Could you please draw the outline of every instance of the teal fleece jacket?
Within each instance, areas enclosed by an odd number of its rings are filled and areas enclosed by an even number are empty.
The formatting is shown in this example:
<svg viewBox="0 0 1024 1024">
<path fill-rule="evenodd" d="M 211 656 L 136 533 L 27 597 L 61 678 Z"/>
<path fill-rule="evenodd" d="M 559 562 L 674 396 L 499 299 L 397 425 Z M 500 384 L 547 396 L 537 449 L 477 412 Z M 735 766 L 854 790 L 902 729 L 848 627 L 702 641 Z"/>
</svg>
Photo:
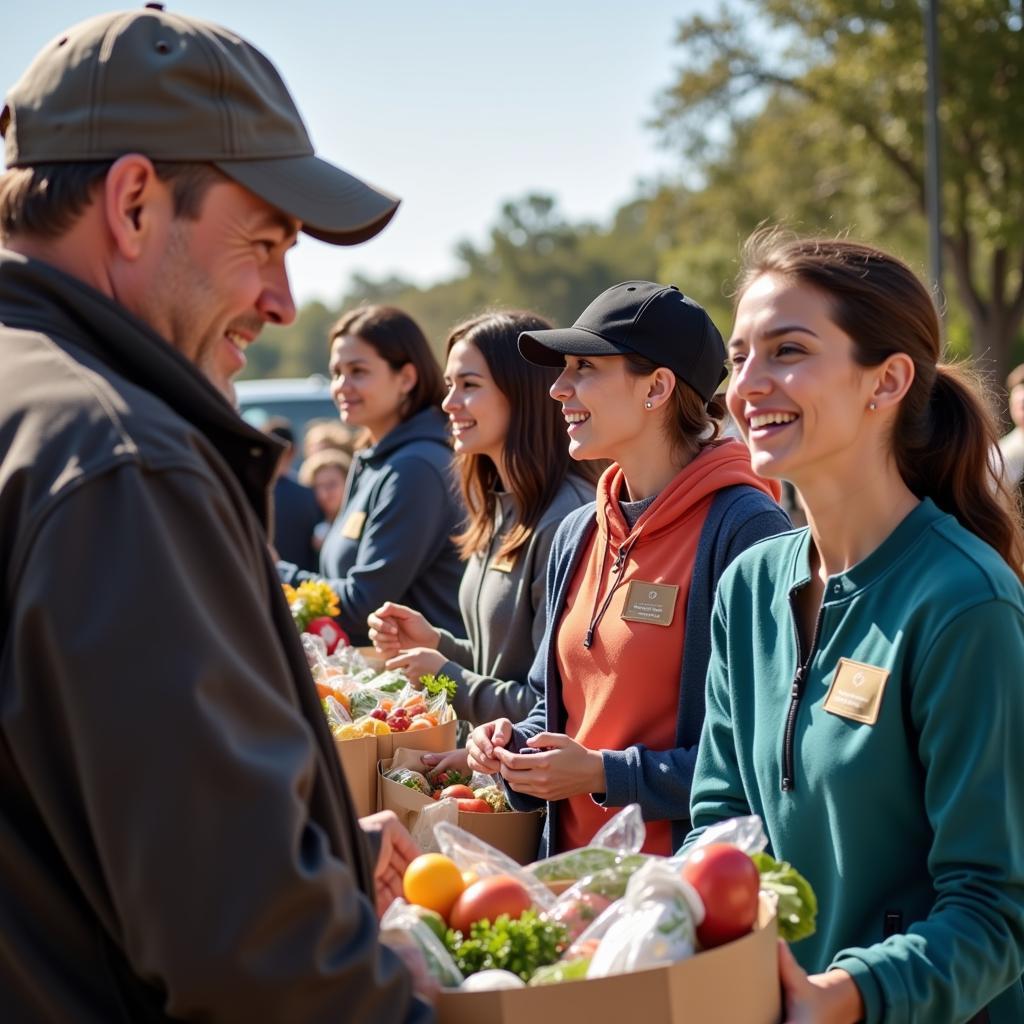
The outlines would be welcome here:
<svg viewBox="0 0 1024 1024">
<path fill-rule="evenodd" d="M 794 955 L 810 973 L 837 967 L 850 972 L 864 997 L 867 1022 L 963 1022 L 987 1007 L 990 1024 L 1024 1022 L 1024 995 L 1019 978 L 1024 967 L 1024 588 L 996 552 L 925 499 L 869 557 L 827 582 L 815 643 L 804 671 L 798 671 L 798 646 L 789 596 L 809 581 L 810 531 L 795 531 L 760 543 L 739 556 L 722 577 L 713 617 L 706 715 L 693 782 L 689 844 L 710 824 L 738 815 L 760 814 L 774 855 L 792 862 L 811 881 L 819 900 L 818 933 L 794 946 Z M 841 657 L 888 672 L 875 725 L 834 714 L 823 707 Z"/>
</svg>

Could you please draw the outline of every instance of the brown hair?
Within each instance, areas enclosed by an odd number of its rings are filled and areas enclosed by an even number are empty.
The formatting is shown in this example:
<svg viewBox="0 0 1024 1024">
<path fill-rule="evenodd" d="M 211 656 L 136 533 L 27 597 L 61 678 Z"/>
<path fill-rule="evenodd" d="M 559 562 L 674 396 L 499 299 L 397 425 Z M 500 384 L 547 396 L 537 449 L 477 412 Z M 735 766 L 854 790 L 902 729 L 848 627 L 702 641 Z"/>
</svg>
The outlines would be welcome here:
<svg viewBox="0 0 1024 1024">
<path fill-rule="evenodd" d="M 498 468 L 488 455 L 456 453 L 455 464 L 467 513 L 466 528 L 454 538 L 463 560 L 486 549 L 494 536 L 497 499 L 494 488 L 501 482 L 507 487 L 515 502 L 518 517 L 495 556 L 512 561 L 528 542 L 536 526 L 570 471 L 595 484 L 601 467 L 594 463 L 574 463 L 569 454 L 564 422 L 559 406 L 548 393 L 560 370 L 536 365 L 525 360 L 518 351 L 518 337 L 523 332 L 550 329 L 552 325 L 545 319 L 528 311 L 504 311 L 481 314 L 453 327 L 446 342 L 447 354 L 460 341 L 474 346 L 483 357 L 498 389 L 508 401 L 510 410 L 508 429 L 504 442 L 503 458 L 508 478 L 499 482 Z"/>
<path fill-rule="evenodd" d="M 694 455 L 718 439 L 726 409 L 721 399 L 716 395 L 706 404 L 696 391 L 681 378 L 677 378 L 675 387 L 668 405 L 668 413 L 664 421 L 665 437 L 676 453 Z M 634 376 L 647 376 L 653 373 L 661 364 L 632 352 L 623 353 L 627 371 Z"/>
<path fill-rule="evenodd" d="M 317 473 L 324 468 L 337 468 L 346 478 L 351 467 L 352 456 L 342 449 L 328 448 L 315 452 L 303 460 L 298 472 L 298 481 L 306 487 L 312 487 Z"/>
<path fill-rule="evenodd" d="M 44 164 L 21 168 L 13 168 L 0 175 L 0 238 L 6 239 L 22 233 L 46 238 L 55 238 L 67 231 L 92 200 L 95 192 L 106 176 L 114 160 Z M 207 191 L 214 183 L 229 180 L 211 163 L 153 161 L 158 179 L 172 185 L 172 203 L 175 217 L 193 220 L 198 218 Z"/>
<path fill-rule="evenodd" d="M 914 361 L 914 379 L 900 406 L 893 430 L 892 449 L 900 475 L 918 498 L 930 497 L 940 509 L 955 516 L 962 525 L 992 546 L 1024 581 L 1024 532 L 1011 510 L 1014 504 L 992 455 L 998 436 L 995 420 L 984 401 L 977 379 L 966 366 L 940 362 L 941 338 L 939 319 L 932 296 L 910 268 L 897 258 L 873 247 L 843 240 L 790 238 L 773 229 L 756 232 L 744 246 L 737 298 L 759 276 L 775 273 L 819 290 L 829 301 L 834 322 L 853 340 L 855 360 L 863 367 L 877 366 L 894 353 L 905 353 Z"/>
<path fill-rule="evenodd" d="M 444 396 L 443 374 L 422 330 L 409 315 L 394 307 L 373 305 L 358 307 L 342 315 L 329 331 L 329 350 L 337 338 L 350 335 L 370 345 L 395 373 L 407 364 L 412 364 L 417 374 L 416 382 L 400 408 L 400 419 L 404 422 L 428 407 L 439 407 Z M 365 443 L 365 437 L 361 437 L 359 444 Z"/>
</svg>

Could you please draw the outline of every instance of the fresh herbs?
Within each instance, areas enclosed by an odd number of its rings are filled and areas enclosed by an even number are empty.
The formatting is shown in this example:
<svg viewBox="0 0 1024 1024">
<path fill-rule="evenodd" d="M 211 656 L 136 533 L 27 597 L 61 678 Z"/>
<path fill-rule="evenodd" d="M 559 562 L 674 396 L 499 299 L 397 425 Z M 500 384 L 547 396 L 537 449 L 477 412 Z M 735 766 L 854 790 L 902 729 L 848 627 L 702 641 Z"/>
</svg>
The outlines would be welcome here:
<svg viewBox="0 0 1024 1024">
<path fill-rule="evenodd" d="M 469 937 L 464 937 L 461 932 L 449 929 L 445 938 L 445 944 L 462 974 L 467 975 L 490 969 L 507 969 L 527 982 L 538 968 L 555 963 L 568 944 L 568 931 L 563 925 L 541 920 L 535 911 L 526 910 L 519 919 L 512 919 L 506 914 L 499 915 L 493 923 L 483 920 L 472 924 Z"/>
<path fill-rule="evenodd" d="M 451 704 L 455 697 L 457 686 L 456 682 L 448 676 L 443 674 L 437 675 L 429 674 L 420 677 L 420 681 L 429 698 L 444 693 L 447 703 Z"/>
</svg>

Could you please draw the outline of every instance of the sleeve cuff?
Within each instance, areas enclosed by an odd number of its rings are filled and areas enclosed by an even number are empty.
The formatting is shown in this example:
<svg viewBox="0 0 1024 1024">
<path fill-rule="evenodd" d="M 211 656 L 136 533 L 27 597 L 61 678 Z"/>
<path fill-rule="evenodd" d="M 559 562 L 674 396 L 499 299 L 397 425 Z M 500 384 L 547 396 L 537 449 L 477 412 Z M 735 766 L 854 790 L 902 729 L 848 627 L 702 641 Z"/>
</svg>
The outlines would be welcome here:
<svg viewBox="0 0 1024 1024">
<path fill-rule="evenodd" d="M 639 763 L 639 754 L 634 746 L 623 751 L 601 750 L 605 773 L 606 791 L 602 794 L 592 794 L 594 801 L 603 807 L 623 807 L 638 801 L 635 782 Z"/>
<path fill-rule="evenodd" d="M 863 1024 L 881 1024 L 884 1014 L 884 1001 L 881 989 L 875 976 L 867 963 L 853 955 L 840 953 L 827 969 L 838 969 L 848 972 L 859 990 L 865 1006 L 865 1013 L 862 1019 Z"/>
<path fill-rule="evenodd" d="M 437 650 L 447 659 L 464 667 L 471 667 L 472 655 L 468 641 L 461 641 L 444 629 L 438 629 L 439 638 L 437 646 Z"/>
</svg>

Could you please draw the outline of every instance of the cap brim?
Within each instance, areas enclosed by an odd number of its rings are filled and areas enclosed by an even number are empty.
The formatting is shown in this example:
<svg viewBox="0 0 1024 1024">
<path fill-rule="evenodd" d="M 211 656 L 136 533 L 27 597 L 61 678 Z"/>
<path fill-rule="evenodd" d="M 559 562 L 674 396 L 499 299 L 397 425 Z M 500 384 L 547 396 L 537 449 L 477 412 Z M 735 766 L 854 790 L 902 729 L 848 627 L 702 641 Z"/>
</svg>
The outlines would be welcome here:
<svg viewBox="0 0 1024 1024">
<path fill-rule="evenodd" d="M 615 344 L 594 333 L 578 327 L 570 327 L 536 331 L 519 334 L 518 345 L 521 355 L 531 363 L 546 366 L 564 366 L 564 355 L 591 356 L 619 355 L 631 350 Z"/>
<path fill-rule="evenodd" d="M 313 237 L 335 245 L 353 245 L 372 238 L 384 228 L 397 210 L 400 200 L 372 186 L 343 170 L 314 155 L 263 160 L 215 161 L 216 166 L 229 177 L 267 202 L 302 222 L 302 230 Z"/>
</svg>

